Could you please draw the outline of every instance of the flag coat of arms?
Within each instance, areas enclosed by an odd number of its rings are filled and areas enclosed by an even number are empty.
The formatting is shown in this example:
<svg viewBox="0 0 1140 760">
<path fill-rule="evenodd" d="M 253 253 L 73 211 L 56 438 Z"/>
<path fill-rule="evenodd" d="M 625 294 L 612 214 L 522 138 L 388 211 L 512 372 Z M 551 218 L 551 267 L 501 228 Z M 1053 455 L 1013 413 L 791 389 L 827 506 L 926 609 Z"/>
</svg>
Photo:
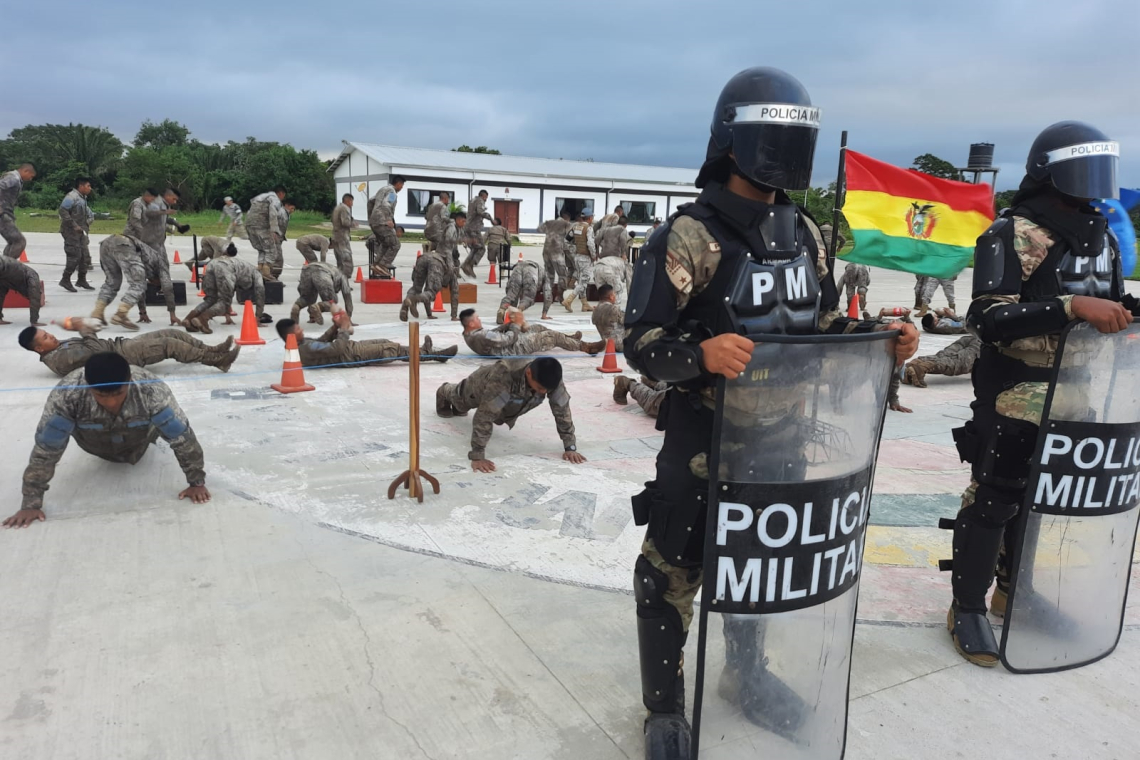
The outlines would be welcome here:
<svg viewBox="0 0 1140 760">
<path fill-rule="evenodd" d="M 990 186 L 936 178 L 914 170 L 899 168 L 848 149 L 846 153 L 846 198 L 843 209 L 854 239 L 854 248 L 841 257 L 847 261 L 899 270 L 939 278 L 953 278 L 970 263 L 976 240 L 990 225 L 994 217 L 993 198 Z"/>
</svg>

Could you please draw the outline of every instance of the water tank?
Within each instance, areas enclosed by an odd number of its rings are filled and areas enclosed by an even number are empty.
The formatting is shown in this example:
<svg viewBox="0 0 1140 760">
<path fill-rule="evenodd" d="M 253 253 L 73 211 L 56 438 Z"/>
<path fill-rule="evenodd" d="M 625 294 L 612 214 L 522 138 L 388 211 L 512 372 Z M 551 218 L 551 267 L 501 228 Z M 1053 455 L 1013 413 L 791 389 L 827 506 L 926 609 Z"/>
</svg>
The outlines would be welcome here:
<svg viewBox="0 0 1140 760">
<path fill-rule="evenodd" d="M 970 145 L 967 168 L 972 169 L 988 169 L 993 167 L 994 145 L 990 143 L 978 143 Z"/>
</svg>

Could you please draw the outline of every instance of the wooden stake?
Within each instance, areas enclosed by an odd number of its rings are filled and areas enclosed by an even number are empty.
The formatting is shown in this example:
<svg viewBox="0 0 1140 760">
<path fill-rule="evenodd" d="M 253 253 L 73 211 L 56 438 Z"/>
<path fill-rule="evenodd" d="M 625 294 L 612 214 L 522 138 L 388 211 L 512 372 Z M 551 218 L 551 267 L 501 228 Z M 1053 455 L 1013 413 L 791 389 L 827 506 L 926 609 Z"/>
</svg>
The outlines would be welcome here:
<svg viewBox="0 0 1140 760">
<path fill-rule="evenodd" d="M 409 325 L 409 365 L 410 371 L 409 398 L 409 469 L 405 471 L 392 482 L 388 489 L 388 499 L 394 499 L 398 488 L 403 485 L 408 491 L 409 496 L 423 503 L 424 491 L 420 478 L 427 480 L 431 485 L 435 494 L 440 494 L 440 485 L 438 480 L 420 468 L 419 452 L 420 430 L 420 358 L 419 323 L 413 320 Z"/>
</svg>

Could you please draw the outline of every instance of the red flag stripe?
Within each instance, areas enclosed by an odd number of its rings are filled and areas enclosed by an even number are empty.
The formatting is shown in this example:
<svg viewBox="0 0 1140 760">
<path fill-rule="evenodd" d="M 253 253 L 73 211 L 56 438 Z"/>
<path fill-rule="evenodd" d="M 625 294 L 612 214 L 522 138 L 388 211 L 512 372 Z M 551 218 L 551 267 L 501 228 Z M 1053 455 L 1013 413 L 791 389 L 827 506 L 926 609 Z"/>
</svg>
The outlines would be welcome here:
<svg viewBox="0 0 1140 760">
<path fill-rule="evenodd" d="M 849 191 L 861 190 L 881 192 L 890 195 L 942 203 L 957 211 L 976 211 L 990 218 L 994 215 L 992 190 L 988 184 L 974 184 L 938 178 L 910 169 L 903 169 L 847 149 L 846 154 L 846 186 Z"/>
</svg>

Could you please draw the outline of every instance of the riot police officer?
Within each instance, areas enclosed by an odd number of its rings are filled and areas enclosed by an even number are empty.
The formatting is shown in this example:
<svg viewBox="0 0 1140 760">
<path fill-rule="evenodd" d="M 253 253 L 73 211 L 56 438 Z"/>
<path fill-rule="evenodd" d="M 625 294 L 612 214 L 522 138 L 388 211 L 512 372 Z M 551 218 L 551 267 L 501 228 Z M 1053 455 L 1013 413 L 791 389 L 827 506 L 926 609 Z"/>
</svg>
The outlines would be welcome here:
<svg viewBox="0 0 1140 760">
<path fill-rule="evenodd" d="M 656 427 L 666 433 L 653 480 L 632 500 L 636 522 L 647 526 L 646 538 L 634 569 L 643 700 L 649 712 L 645 725 L 647 757 L 688 757 L 689 727 L 684 714 L 683 650 L 693 613 L 693 600 L 701 584 L 709 476 L 707 458 L 712 444 L 717 375 L 733 379 L 748 365 L 754 344 L 751 335 L 862 332 L 880 328 L 876 323 L 851 320 L 838 313 L 839 296 L 817 225 L 787 194 L 808 188 L 820 115 L 801 83 L 781 70 L 759 67 L 739 72 L 723 88 L 713 115 L 707 156 L 695 184 L 703 190 L 696 202 L 683 206 L 645 246 L 636 267 L 626 313 L 625 354 L 631 366 L 653 380 L 670 384 Z M 896 347 L 899 359 L 911 357 L 919 339 L 913 325 L 906 325 Z"/>
<path fill-rule="evenodd" d="M 984 344 L 972 375 L 974 387 L 973 419 L 953 432 L 961 459 L 972 464 L 972 478 L 956 520 L 942 520 L 942 527 L 953 528 L 953 559 L 941 562 L 942 570 L 952 570 L 953 601 L 948 614 L 948 626 L 957 652 L 974 664 L 992 668 L 998 661 L 998 646 L 987 617 L 986 597 L 1004 541 L 1011 550 L 1016 539 L 1011 528 L 1022 503 L 1061 332 L 1070 321 L 1083 318 L 1104 334 L 1124 330 L 1140 310 L 1135 297 L 1124 294 L 1118 246 L 1101 215 L 1088 203 L 1093 199 L 1117 197 L 1116 169 L 1119 146 L 1093 125 L 1065 120 L 1040 132 L 1029 152 L 1025 176 L 1011 204 L 976 242 L 973 300 L 967 315 L 967 326 Z M 995 614 L 1004 615 L 1009 576 L 1004 560 L 998 568 L 998 586 L 991 605 Z"/>
</svg>

